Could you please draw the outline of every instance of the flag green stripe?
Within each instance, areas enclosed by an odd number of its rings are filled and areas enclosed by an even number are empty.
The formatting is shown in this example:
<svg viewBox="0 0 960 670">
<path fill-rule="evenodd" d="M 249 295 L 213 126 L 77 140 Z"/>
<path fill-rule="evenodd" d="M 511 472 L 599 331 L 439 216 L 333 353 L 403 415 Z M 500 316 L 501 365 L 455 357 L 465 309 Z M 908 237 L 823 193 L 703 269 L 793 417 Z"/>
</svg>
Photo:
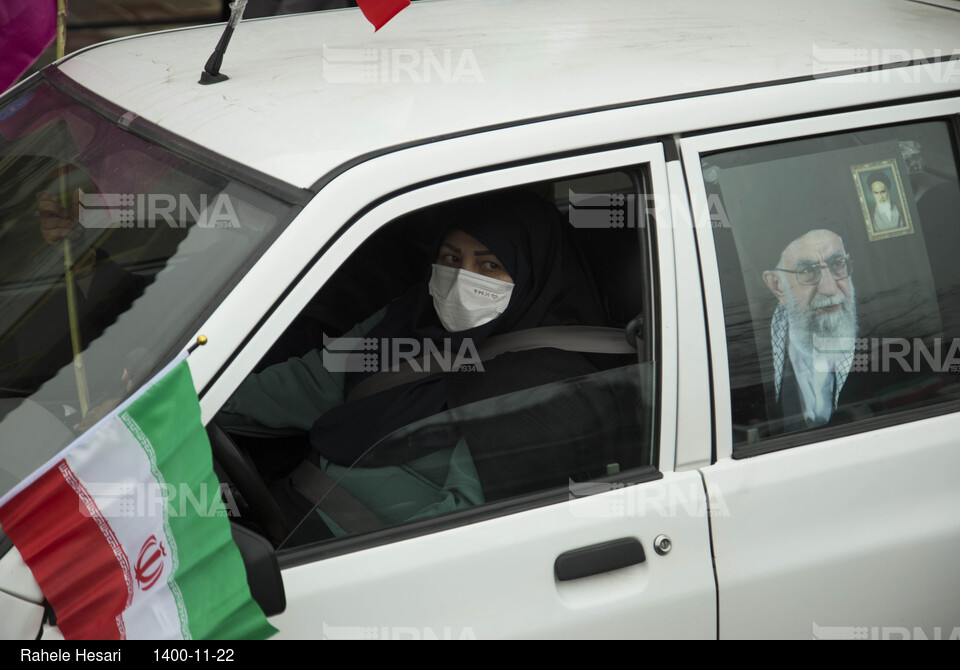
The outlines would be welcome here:
<svg viewBox="0 0 960 670">
<path fill-rule="evenodd" d="M 139 426 L 140 431 L 132 431 L 149 457 L 158 482 L 166 484 L 170 498 L 164 523 L 175 566 L 170 586 L 178 603 L 186 611 L 180 622 L 190 625 L 184 636 L 199 639 L 264 639 L 275 632 L 250 594 L 242 559 L 231 535 L 229 523 L 219 494 L 219 483 L 213 471 L 211 448 L 200 418 L 200 409 L 187 361 L 183 361 L 129 407 L 125 415 Z"/>
</svg>

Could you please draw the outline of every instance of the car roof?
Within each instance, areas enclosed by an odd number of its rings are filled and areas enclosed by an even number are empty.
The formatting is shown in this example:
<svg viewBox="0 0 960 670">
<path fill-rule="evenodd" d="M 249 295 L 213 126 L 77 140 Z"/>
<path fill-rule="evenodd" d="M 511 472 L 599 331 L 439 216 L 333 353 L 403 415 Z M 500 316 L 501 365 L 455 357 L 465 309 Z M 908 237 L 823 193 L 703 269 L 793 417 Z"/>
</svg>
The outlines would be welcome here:
<svg viewBox="0 0 960 670">
<path fill-rule="evenodd" d="M 954 53 L 960 33 L 960 12 L 906 0 L 806 0 L 786 3 L 752 0 L 722 3 L 711 0 L 423 0 L 410 5 L 376 34 L 355 8 L 245 21 L 238 25 L 222 65 L 227 81 L 203 87 L 196 80 L 223 31 L 223 24 L 177 30 L 118 40 L 78 52 L 58 66 L 67 76 L 115 104 L 215 152 L 300 187 L 309 187 L 330 171 L 361 156 L 385 148 L 471 130 L 593 109 L 799 79 L 894 61 L 937 59 Z"/>
</svg>

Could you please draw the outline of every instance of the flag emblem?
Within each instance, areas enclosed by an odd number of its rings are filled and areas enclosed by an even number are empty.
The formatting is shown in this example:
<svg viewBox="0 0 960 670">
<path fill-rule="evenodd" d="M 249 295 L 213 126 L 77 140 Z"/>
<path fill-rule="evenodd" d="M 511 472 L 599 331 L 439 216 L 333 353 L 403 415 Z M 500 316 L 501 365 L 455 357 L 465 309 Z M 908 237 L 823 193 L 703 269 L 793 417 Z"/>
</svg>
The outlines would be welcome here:
<svg viewBox="0 0 960 670">
<path fill-rule="evenodd" d="M 250 594 L 246 572 L 219 495 L 208 505 L 204 491 L 220 491 L 213 468 L 210 444 L 200 420 L 200 408 L 185 353 L 140 390 L 57 455 L 49 463 L 0 498 L 0 524 L 8 538 L 13 541 L 56 614 L 59 629 L 66 639 L 227 639 L 264 638 L 275 632 Z M 176 506 L 184 495 L 193 504 Z M 147 493 L 151 503 L 144 505 L 143 494 Z"/>
<path fill-rule="evenodd" d="M 155 535 L 151 535 L 140 550 L 135 571 L 135 576 L 141 590 L 146 591 L 154 586 L 163 572 L 165 565 L 162 559 L 167 553 L 162 544 Z"/>
</svg>

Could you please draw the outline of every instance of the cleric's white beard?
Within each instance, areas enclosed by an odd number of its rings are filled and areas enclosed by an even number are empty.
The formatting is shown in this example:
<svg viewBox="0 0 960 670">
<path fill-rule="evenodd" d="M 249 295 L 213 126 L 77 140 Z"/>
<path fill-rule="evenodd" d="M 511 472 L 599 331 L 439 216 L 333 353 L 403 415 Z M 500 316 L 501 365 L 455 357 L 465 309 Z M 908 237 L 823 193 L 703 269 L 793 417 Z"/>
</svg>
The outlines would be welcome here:
<svg viewBox="0 0 960 670">
<path fill-rule="evenodd" d="M 808 306 L 795 296 L 789 284 L 785 292 L 786 306 L 790 327 L 790 337 L 792 342 L 808 355 L 816 354 L 817 360 L 831 365 L 848 356 L 858 331 L 855 296 L 852 281 L 848 279 L 850 283 L 850 297 L 840 293 L 832 297 L 819 298 Z M 842 309 L 836 312 L 825 313 L 817 312 L 818 308 L 828 306 L 841 303 Z"/>
<path fill-rule="evenodd" d="M 879 215 L 884 219 L 889 221 L 892 215 L 892 206 L 890 201 L 876 203 L 876 210 Z"/>
</svg>

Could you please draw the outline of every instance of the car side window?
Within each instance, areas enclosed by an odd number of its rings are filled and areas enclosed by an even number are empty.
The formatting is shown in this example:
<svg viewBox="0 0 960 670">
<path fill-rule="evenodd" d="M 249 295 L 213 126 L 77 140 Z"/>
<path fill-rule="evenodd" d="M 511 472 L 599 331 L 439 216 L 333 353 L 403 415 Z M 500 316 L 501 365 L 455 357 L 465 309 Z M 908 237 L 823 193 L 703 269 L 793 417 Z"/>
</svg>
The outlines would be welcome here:
<svg viewBox="0 0 960 670">
<path fill-rule="evenodd" d="M 727 338 L 735 455 L 763 452 L 774 438 L 804 433 L 919 408 L 930 408 L 960 398 L 960 315 L 957 308 L 960 272 L 955 256 L 960 246 L 960 191 L 957 174 L 955 127 L 951 120 L 935 120 L 734 149 L 701 157 L 706 190 L 722 207 L 725 224 L 714 229 Z M 776 448 L 798 442 L 775 442 Z"/>
<path fill-rule="evenodd" d="M 481 194 L 416 211 L 384 226 L 350 257 L 276 343 L 219 413 L 218 422 L 255 464 L 284 515 L 287 534 L 279 544 L 288 549 L 545 492 L 566 496 L 593 493 L 597 482 L 650 468 L 655 463 L 657 387 L 653 334 L 642 324 L 652 322 L 649 269 L 653 236 L 638 206 L 642 173 L 622 171 Z"/>
</svg>

